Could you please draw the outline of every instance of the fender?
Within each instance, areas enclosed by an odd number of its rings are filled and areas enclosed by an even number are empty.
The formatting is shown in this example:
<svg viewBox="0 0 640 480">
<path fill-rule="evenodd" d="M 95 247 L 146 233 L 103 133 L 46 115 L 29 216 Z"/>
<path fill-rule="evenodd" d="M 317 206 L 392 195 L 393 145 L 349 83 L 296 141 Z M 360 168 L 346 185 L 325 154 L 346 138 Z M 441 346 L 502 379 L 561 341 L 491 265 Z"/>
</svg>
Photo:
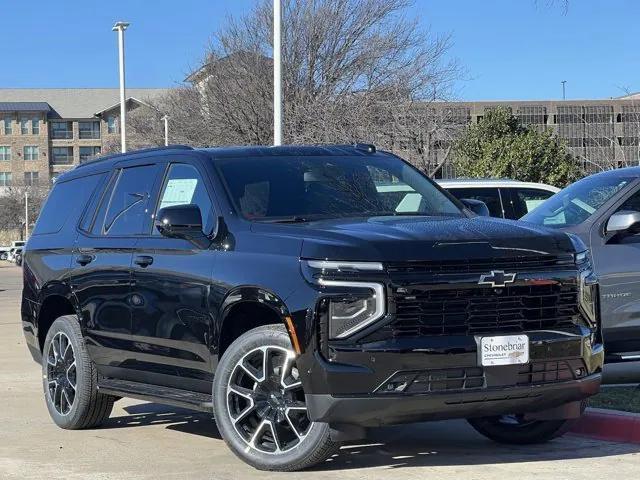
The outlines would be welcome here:
<svg viewBox="0 0 640 480">
<path fill-rule="evenodd" d="M 216 341 L 216 349 L 220 342 L 220 337 L 225 322 L 234 307 L 242 303 L 258 303 L 269 308 L 279 317 L 283 325 L 287 327 L 292 343 L 295 341 L 291 336 L 291 332 L 286 320 L 290 317 L 290 312 L 283 300 L 271 290 L 255 285 L 245 285 L 233 288 L 226 294 L 220 306 L 217 316 L 217 320 L 214 324 L 214 337 Z"/>
</svg>

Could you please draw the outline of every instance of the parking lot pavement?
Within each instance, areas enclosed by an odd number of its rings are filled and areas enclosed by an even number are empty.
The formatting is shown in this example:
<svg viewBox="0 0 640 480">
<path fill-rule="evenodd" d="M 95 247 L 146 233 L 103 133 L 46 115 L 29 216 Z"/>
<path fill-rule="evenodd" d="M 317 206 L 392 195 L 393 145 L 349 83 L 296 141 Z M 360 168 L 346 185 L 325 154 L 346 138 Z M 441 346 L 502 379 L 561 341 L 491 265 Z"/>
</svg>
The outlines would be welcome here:
<svg viewBox="0 0 640 480">
<path fill-rule="evenodd" d="M 300 478 L 301 474 L 285 474 L 258 472 L 240 462 L 226 447 L 209 415 L 127 399 L 119 401 L 109 422 L 103 428 L 86 431 L 66 431 L 58 428 L 50 421 L 43 401 L 39 367 L 31 360 L 23 340 L 19 318 L 21 270 L 0 261 L 0 478 L 5 479 L 125 479 L 151 479 L 174 478 L 205 479 Z M 534 479 L 592 479 L 594 475 L 615 476 L 616 480 L 636 478 L 640 467 L 640 446 L 602 442 L 567 436 L 545 446 L 523 447 L 507 447 L 494 444 L 478 435 L 461 420 L 373 430 L 368 441 L 345 447 L 339 454 L 315 470 L 304 473 L 304 479 L 423 479 L 491 479 L 495 478 Z"/>
</svg>

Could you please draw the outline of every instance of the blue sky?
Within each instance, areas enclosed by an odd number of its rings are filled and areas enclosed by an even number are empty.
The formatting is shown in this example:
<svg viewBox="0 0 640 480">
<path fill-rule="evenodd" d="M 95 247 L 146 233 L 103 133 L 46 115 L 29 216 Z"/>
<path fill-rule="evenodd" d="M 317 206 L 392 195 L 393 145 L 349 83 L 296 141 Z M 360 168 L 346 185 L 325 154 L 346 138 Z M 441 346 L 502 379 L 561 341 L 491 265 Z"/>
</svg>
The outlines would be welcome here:
<svg viewBox="0 0 640 480">
<path fill-rule="evenodd" d="M 413 11 L 424 28 L 430 28 L 434 33 L 451 34 L 453 45 L 450 52 L 466 70 L 466 78 L 455 86 L 457 98 L 468 100 L 509 99 L 552 99 L 561 97 L 561 80 L 567 80 L 567 99 L 602 98 L 623 95 L 625 87 L 636 92 L 640 87 L 640 0 L 571 0 L 567 13 L 557 6 L 547 7 L 547 0 L 417 0 Z M 127 34 L 127 82 L 131 87 L 160 87 L 178 84 L 192 68 L 198 65 L 213 31 L 225 22 L 227 15 L 248 11 L 254 0 L 110 0 L 105 2 L 70 0 L 32 2 L 11 0 L 0 0 L 0 15 L 3 27 L 0 45 L 0 87 L 117 87 L 117 65 L 116 34 L 110 31 L 115 20 L 124 19 L 133 23 Z"/>
</svg>

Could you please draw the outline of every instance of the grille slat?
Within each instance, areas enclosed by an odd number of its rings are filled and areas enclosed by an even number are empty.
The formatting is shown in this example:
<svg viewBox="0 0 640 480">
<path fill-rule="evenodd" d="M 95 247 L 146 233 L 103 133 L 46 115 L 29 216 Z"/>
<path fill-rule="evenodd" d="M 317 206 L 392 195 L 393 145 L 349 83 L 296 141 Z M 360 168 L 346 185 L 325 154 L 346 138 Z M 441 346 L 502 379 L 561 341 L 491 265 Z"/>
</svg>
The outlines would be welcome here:
<svg viewBox="0 0 640 480">
<path fill-rule="evenodd" d="M 389 274 L 426 274 L 449 273 L 485 273 L 489 270 L 530 271 L 566 268 L 574 268 L 574 258 L 570 255 L 557 256 L 553 255 L 535 255 L 505 258 L 490 258 L 479 260 L 460 260 L 444 262 L 438 261 L 425 261 L 391 262 L 386 265 Z"/>
<path fill-rule="evenodd" d="M 519 332 L 530 330 L 567 327 L 575 325 L 578 313 L 578 294 L 576 285 L 540 285 L 512 286 L 501 288 L 466 288 L 425 290 L 407 288 L 407 293 L 397 293 L 395 299 L 396 312 L 394 321 L 385 327 L 392 337 L 398 337 L 432 335 L 469 335 L 499 331 L 500 333 Z"/>
</svg>

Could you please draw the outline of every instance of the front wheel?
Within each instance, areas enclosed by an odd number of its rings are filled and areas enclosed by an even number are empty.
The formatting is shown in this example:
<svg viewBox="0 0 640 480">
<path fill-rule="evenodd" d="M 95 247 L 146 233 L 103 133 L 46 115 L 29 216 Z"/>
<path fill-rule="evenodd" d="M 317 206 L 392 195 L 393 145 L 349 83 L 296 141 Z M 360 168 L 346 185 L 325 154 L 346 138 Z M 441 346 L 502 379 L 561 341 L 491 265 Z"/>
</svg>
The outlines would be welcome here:
<svg viewBox="0 0 640 480">
<path fill-rule="evenodd" d="M 563 435 L 572 427 L 576 420 L 574 419 L 558 420 L 525 420 L 524 415 L 508 415 L 470 419 L 468 421 L 473 428 L 481 434 L 490 439 L 499 443 L 517 445 L 523 445 L 540 443 L 544 443 Z"/>
<path fill-rule="evenodd" d="M 323 461 L 336 451 L 339 445 L 330 439 L 328 424 L 311 422 L 308 417 L 304 393 L 289 337 L 283 326 L 268 325 L 253 329 L 237 339 L 225 352 L 217 368 L 214 380 L 213 391 L 215 420 L 222 436 L 234 453 L 244 461 L 260 470 L 293 471 L 304 469 Z"/>
</svg>

